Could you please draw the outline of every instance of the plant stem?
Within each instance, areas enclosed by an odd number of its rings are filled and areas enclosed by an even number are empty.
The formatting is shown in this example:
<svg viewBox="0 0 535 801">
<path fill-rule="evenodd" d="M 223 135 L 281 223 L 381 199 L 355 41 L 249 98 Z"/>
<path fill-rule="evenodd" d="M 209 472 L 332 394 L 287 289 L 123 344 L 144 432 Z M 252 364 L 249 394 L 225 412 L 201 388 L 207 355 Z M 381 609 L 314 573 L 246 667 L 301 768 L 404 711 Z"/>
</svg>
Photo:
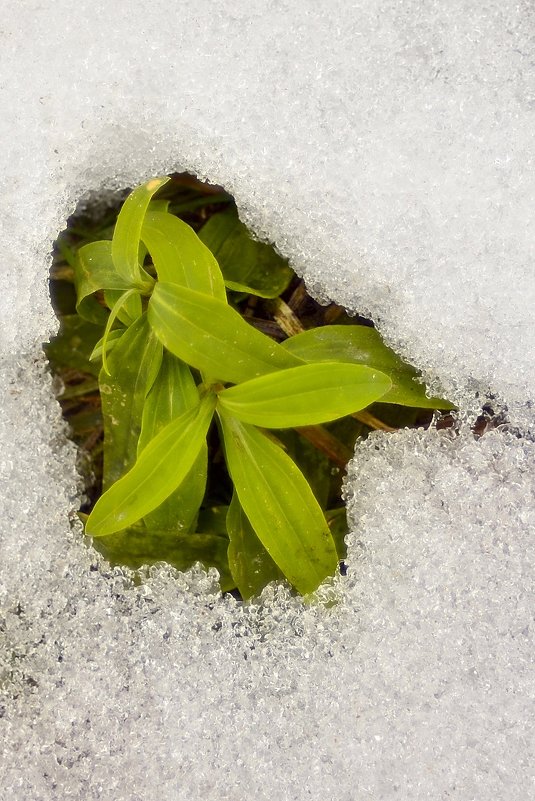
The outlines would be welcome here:
<svg viewBox="0 0 535 801">
<path fill-rule="evenodd" d="M 294 428 L 298 433 L 314 445 L 317 449 L 321 451 L 333 462 L 340 467 L 345 468 L 348 462 L 352 457 L 352 451 L 328 431 L 320 425 L 308 426 Z"/>
<path fill-rule="evenodd" d="M 273 302 L 273 315 L 276 322 L 286 335 L 290 337 L 303 332 L 305 330 L 300 321 L 289 306 L 279 297 Z"/>
<path fill-rule="evenodd" d="M 363 410 L 352 414 L 353 417 L 374 430 L 381 430 L 387 432 L 395 432 L 397 429 L 390 426 L 380 420 L 367 411 Z"/>
</svg>

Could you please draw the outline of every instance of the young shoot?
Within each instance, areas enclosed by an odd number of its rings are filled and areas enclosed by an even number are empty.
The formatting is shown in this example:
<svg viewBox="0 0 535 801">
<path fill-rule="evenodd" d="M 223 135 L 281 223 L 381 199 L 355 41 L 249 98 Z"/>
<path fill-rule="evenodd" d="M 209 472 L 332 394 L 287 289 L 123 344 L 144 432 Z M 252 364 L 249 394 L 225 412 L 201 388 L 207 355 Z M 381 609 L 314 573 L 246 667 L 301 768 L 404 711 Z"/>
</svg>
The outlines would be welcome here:
<svg viewBox="0 0 535 801">
<path fill-rule="evenodd" d="M 340 488 L 340 473 L 364 424 L 389 430 L 368 408 L 451 409 L 449 402 L 427 396 L 413 369 L 393 354 L 370 325 L 355 325 L 346 317 L 333 325 L 303 325 L 298 313 L 304 298 L 301 284 L 290 293 L 294 273 L 270 247 L 251 238 L 225 194 L 216 203 L 213 191 L 205 203 L 220 206 L 197 231 L 173 213 L 170 178 L 153 178 L 128 195 L 115 221 L 97 238 L 91 232 L 70 253 L 76 297 L 76 313 L 63 316 L 64 350 L 57 342 L 48 347 L 50 359 L 65 366 L 68 343 L 75 337 L 85 344 L 77 367 L 86 373 L 80 394 L 98 382 L 103 428 L 102 493 L 85 519 L 86 535 L 109 542 L 136 563 L 166 559 L 183 570 L 196 561 L 219 568 L 223 590 L 237 589 L 244 600 L 256 595 L 271 581 L 285 579 L 300 593 L 306 596 L 337 570 L 344 555 L 344 520 L 339 500 L 333 507 L 333 484 Z M 273 319 L 255 315 L 258 309 L 268 309 Z"/>
</svg>

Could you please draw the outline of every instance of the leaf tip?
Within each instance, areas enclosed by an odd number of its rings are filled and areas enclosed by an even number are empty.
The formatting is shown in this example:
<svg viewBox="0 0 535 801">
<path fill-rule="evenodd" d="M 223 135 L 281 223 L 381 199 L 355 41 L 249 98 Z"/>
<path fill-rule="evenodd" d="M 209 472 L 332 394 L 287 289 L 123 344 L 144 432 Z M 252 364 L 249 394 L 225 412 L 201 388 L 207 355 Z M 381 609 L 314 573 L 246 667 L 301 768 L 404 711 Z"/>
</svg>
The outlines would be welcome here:
<svg viewBox="0 0 535 801">
<path fill-rule="evenodd" d="M 162 186 L 170 180 L 167 176 L 164 178 L 155 178 L 148 181 L 146 185 L 146 189 L 151 193 L 155 192 Z"/>
</svg>

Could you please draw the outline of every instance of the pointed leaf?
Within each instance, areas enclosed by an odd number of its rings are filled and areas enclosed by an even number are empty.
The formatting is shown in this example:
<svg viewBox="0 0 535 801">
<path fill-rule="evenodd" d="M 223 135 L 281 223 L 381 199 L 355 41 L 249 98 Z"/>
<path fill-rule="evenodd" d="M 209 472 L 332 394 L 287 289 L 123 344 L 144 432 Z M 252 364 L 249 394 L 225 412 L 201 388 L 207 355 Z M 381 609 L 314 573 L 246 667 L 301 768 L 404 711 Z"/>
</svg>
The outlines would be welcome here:
<svg viewBox="0 0 535 801">
<path fill-rule="evenodd" d="M 109 375 L 110 373 L 107 363 L 107 340 L 115 321 L 121 313 L 121 310 L 128 307 L 128 302 L 133 299 L 139 298 L 138 290 L 131 288 L 122 293 L 111 307 L 110 312 L 105 328 L 102 340 L 102 365 L 105 372 Z"/>
<path fill-rule="evenodd" d="M 119 341 L 126 329 L 124 328 L 117 328 L 110 331 L 105 342 L 104 341 L 104 337 L 101 337 L 96 343 L 93 350 L 90 355 L 89 360 L 92 362 L 102 358 L 105 343 L 106 349 L 106 354 L 109 355 Z"/>
<path fill-rule="evenodd" d="M 212 216 L 201 229 L 199 236 L 217 258 L 227 286 L 231 289 L 257 295 L 266 298 L 277 298 L 288 286 L 292 278 L 293 272 L 284 259 L 276 253 L 273 247 L 267 244 L 253 239 L 247 228 L 239 219 L 236 208 L 232 208 Z"/>
<path fill-rule="evenodd" d="M 198 404 L 198 392 L 189 367 L 168 352 L 164 352 L 159 374 L 144 404 L 141 433 L 138 444 L 138 455 L 142 452 L 147 445 L 167 424 Z M 204 442 L 199 454 L 187 476 L 177 489 L 154 511 L 145 516 L 144 521 L 149 530 L 171 530 L 184 532 L 190 530 L 196 521 L 200 505 L 203 499 L 207 481 L 207 446 Z"/>
<path fill-rule="evenodd" d="M 267 373 L 301 364 L 300 360 L 285 351 L 276 343 L 252 327 L 233 309 L 226 303 L 218 299 L 175 284 L 158 282 L 150 300 L 148 310 L 149 322 L 165 347 L 185 362 L 215 379 L 237 383 Z"/>
<path fill-rule="evenodd" d="M 220 268 L 214 256 L 189 225 L 171 214 L 148 211 L 142 227 L 141 236 L 152 258 L 160 281 L 174 283 L 226 300 L 226 291 Z"/>
<path fill-rule="evenodd" d="M 130 288 L 130 284 L 117 274 L 112 259 L 110 241 L 97 241 L 84 246 L 78 250 L 75 262 L 74 274 L 77 299 L 76 309 L 79 315 L 90 322 L 105 324 L 109 313 L 97 300 L 94 296 L 95 292 L 106 289 L 117 290 L 119 294 Z"/>
<path fill-rule="evenodd" d="M 192 532 L 195 528 L 200 507 L 205 494 L 208 470 L 208 449 L 205 441 L 201 446 L 199 453 L 187 475 L 182 482 L 157 508 L 145 515 L 143 519 L 148 530 L 166 530 L 173 531 L 177 534 Z"/>
<path fill-rule="evenodd" d="M 170 201 L 165 199 L 160 199 L 156 200 L 151 200 L 148 207 L 147 214 L 154 212 L 158 212 L 167 213 L 169 208 Z"/>
<path fill-rule="evenodd" d="M 383 373 L 364 366 L 332 362 L 320 364 L 309 364 L 263 376 L 219 392 L 219 404 L 226 411 L 244 422 L 268 428 L 286 428 L 311 425 L 334 420 L 360 410 L 382 397 L 391 388 L 391 380 Z"/>
<path fill-rule="evenodd" d="M 189 472 L 199 453 L 205 439 L 213 414 L 216 397 L 211 394 L 204 397 L 197 407 L 189 410 L 166 426 L 144 449 L 132 469 L 100 497 L 86 523 L 86 533 L 91 536 L 105 536 L 126 528 L 139 520 L 158 507 L 181 483 Z"/>
<path fill-rule="evenodd" d="M 124 303 L 118 310 L 117 315 L 117 319 L 127 327 L 142 315 L 142 304 L 141 297 L 138 291 L 131 293 Z M 120 291 L 108 289 L 104 293 L 105 302 L 112 310 L 125 291 Z"/>
<path fill-rule="evenodd" d="M 231 574 L 244 601 L 259 594 L 271 581 L 282 580 L 284 576 L 261 543 L 243 510 L 237 496 L 234 492 L 227 516 L 227 529 L 230 542 L 228 548 L 228 562 Z"/>
<path fill-rule="evenodd" d="M 199 400 L 199 394 L 193 377 L 190 368 L 174 356 L 168 352 L 164 352 L 158 374 L 144 404 L 142 429 L 138 447 L 139 454 L 146 446 L 167 424 L 198 404 Z"/>
<path fill-rule="evenodd" d="M 261 542 L 271 557 L 291 583 L 303 594 L 311 592 L 328 576 L 335 572 L 337 564 L 336 549 L 326 521 L 308 483 L 293 461 L 285 454 L 283 450 L 255 428 L 242 423 L 228 415 L 220 413 L 227 465 L 241 505 Z"/>
<path fill-rule="evenodd" d="M 120 340 L 110 354 L 108 361 L 111 377 L 102 370 L 99 378 L 104 426 L 104 473 L 103 484 L 105 490 L 135 463 L 137 452 L 137 444 L 141 426 L 143 409 L 146 397 L 157 375 L 162 355 L 161 344 L 150 328 L 145 314 L 124 332 Z"/>
<path fill-rule="evenodd" d="M 367 365 L 385 373 L 392 379 L 392 387 L 380 402 L 423 408 L 444 409 L 453 409 L 453 405 L 445 399 L 427 397 L 425 385 L 416 380 L 418 375 L 417 371 L 398 357 L 393 350 L 385 345 L 376 329 L 366 326 L 338 326 L 334 325 L 311 329 L 290 338 L 280 346 L 305 361 L 314 362 L 334 361 Z"/>
<path fill-rule="evenodd" d="M 115 269 L 124 280 L 130 284 L 143 284 L 143 275 L 139 262 L 139 247 L 141 231 L 144 217 L 152 197 L 156 192 L 171 179 L 167 178 L 154 178 L 133 190 L 125 201 L 118 216 L 112 240 L 112 256 Z"/>
</svg>

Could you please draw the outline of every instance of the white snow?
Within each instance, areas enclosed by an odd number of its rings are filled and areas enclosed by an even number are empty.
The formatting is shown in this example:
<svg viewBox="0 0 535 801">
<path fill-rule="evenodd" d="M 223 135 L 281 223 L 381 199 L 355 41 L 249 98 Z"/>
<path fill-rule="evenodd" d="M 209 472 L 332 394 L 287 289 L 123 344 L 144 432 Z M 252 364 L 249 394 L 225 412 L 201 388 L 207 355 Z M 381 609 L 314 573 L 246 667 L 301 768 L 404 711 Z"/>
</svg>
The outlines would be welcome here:
<svg viewBox="0 0 535 801">
<path fill-rule="evenodd" d="M 317 3 L 303 0 L 128 3 L 4 0 L 0 41 L 1 230 L 4 253 L 1 281 L 0 554 L 0 798 L 63 799 L 203 799 L 478 800 L 529 798 L 534 794 L 533 612 L 534 450 L 534 218 L 535 16 L 529 0 L 406 0 Z M 258 234 L 276 242 L 317 294 L 371 315 L 390 342 L 460 404 L 464 421 L 459 434 L 410 432 L 375 436 L 358 447 L 346 489 L 352 524 L 348 576 L 322 591 L 336 605 L 306 604 L 269 588 L 260 603 L 245 608 L 218 594 L 214 576 L 152 570 L 141 587 L 105 565 L 68 522 L 79 492 L 74 449 L 67 440 L 40 346 L 57 327 L 46 290 L 51 244 L 82 195 L 136 184 L 147 177 L 185 169 L 222 184 L 235 195 L 244 218 Z M 497 409 L 506 408 L 511 425 L 474 440 L 468 425 L 489 392 Z"/>
</svg>

